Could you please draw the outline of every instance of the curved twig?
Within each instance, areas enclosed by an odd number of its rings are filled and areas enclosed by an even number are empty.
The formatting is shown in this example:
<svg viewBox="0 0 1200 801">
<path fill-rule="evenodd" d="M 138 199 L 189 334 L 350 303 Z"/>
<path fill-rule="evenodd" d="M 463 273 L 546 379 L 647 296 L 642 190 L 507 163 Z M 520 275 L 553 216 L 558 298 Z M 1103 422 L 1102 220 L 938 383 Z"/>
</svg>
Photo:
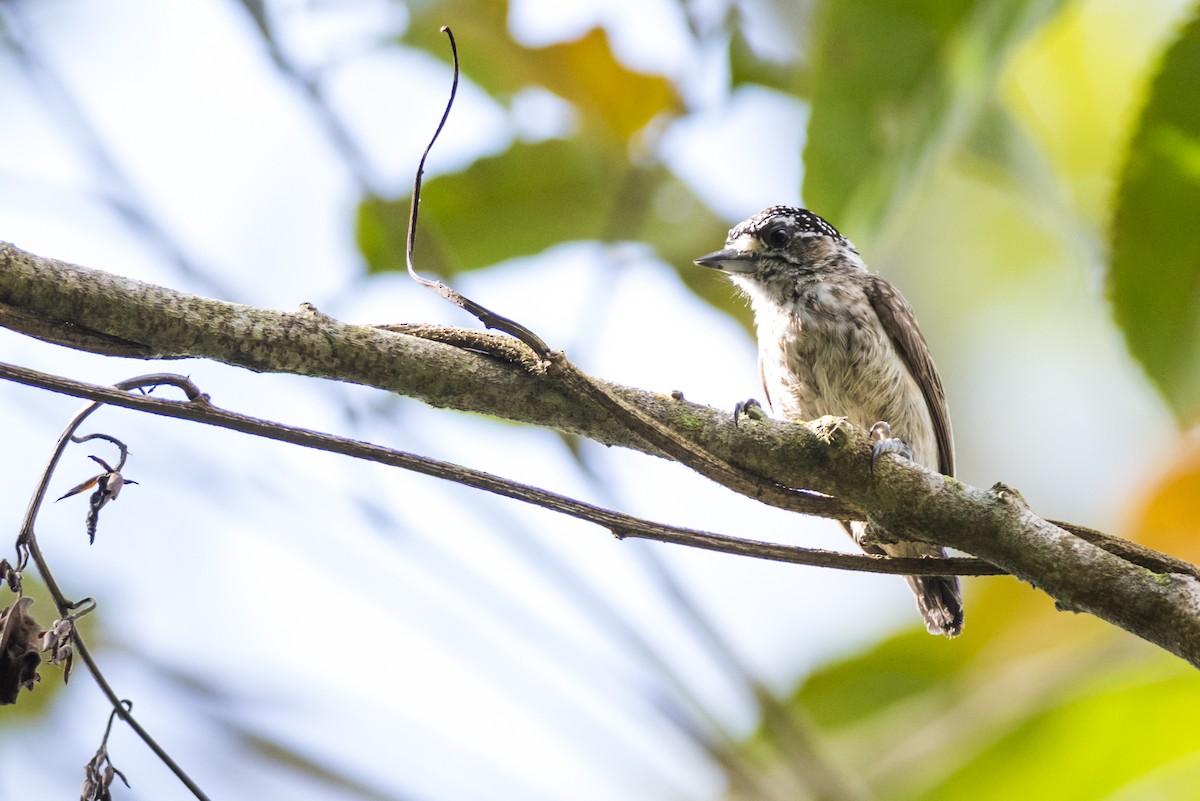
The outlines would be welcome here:
<svg viewBox="0 0 1200 801">
<path fill-rule="evenodd" d="M 118 439 L 109 435 L 101 433 L 92 433 L 81 436 L 72 436 L 70 440 L 74 443 L 79 444 L 95 439 L 100 439 L 108 441 L 117 446 L 120 454 L 117 464 L 112 467 L 112 471 L 121 472 L 128 457 L 128 448 L 125 443 Z"/>
<path fill-rule="evenodd" d="M 472 314 L 488 328 L 504 331 L 523 342 L 543 358 L 550 353 L 548 346 L 533 332 L 515 321 L 497 314 L 464 296 L 441 281 L 433 281 L 420 276 L 415 269 L 414 260 L 415 233 L 417 229 L 418 209 L 425 162 L 445 125 L 456 96 L 460 73 L 457 46 L 452 32 L 447 25 L 440 28 L 448 37 L 452 53 L 453 65 L 453 77 L 449 97 L 440 121 L 422 155 L 415 176 L 410 208 L 406 246 L 406 264 L 409 275 L 416 281 Z"/>
</svg>

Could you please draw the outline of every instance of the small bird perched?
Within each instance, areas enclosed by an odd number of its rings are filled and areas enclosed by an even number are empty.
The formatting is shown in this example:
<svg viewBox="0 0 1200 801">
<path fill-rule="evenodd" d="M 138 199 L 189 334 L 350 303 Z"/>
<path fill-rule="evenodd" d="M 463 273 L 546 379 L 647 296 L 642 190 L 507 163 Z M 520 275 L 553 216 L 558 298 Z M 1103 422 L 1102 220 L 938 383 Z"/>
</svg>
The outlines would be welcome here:
<svg viewBox="0 0 1200 801">
<path fill-rule="evenodd" d="M 875 453 L 897 450 L 946 475 L 954 475 L 954 451 L 949 415 L 943 387 L 910 305 L 890 283 L 869 271 L 853 245 L 825 220 L 804 208 L 774 205 L 731 229 L 724 249 L 696 259 L 696 264 L 722 270 L 749 299 L 755 315 L 762 385 L 771 410 L 786 419 L 807 420 L 826 415 L 841 416 L 861 427 L 885 434 Z M 957 577 L 906 576 L 929 633 L 954 637 L 962 631 L 963 609 Z M 864 540 L 867 525 L 856 523 L 846 526 L 854 538 L 867 552 L 909 557 L 945 557 L 942 547 L 921 543 Z"/>
</svg>

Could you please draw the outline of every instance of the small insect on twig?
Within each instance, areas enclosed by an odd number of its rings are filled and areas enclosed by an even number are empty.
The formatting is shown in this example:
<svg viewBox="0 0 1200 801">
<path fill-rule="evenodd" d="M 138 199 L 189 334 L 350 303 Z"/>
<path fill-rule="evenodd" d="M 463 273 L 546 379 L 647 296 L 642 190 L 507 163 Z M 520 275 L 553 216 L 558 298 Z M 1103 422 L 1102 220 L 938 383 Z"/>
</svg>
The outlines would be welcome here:
<svg viewBox="0 0 1200 801">
<path fill-rule="evenodd" d="M 86 521 L 89 543 L 94 543 L 100 509 L 110 501 L 117 499 L 123 487 L 128 484 L 137 484 L 138 482 L 126 479 L 118 469 L 112 467 L 100 457 L 89 455 L 91 459 L 100 465 L 105 470 L 74 487 L 56 500 L 56 502 L 90 489 L 96 488 L 89 501 L 89 510 Z"/>
</svg>

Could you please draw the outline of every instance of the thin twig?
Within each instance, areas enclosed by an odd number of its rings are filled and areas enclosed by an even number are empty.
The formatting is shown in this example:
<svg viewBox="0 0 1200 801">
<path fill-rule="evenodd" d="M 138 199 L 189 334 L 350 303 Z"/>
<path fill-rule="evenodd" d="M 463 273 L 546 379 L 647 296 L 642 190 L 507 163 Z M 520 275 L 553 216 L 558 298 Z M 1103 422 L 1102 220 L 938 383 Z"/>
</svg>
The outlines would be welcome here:
<svg viewBox="0 0 1200 801">
<path fill-rule="evenodd" d="M 740 538 L 657 523 L 595 506 L 552 492 L 465 467 L 356 440 L 259 419 L 215 407 L 199 391 L 190 403 L 146 396 L 0 363 L 0 379 L 169 417 L 203 423 L 243 433 L 392 466 L 473 487 L 561 513 L 602 526 L 618 536 L 653 540 L 765 560 L 874 573 L 909 575 L 1002 575 L 1005 571 L 974 558 L 937 559 L 882 557 L 806 548 Z M 160 383 L 170 383 L 161 376 L 153 376 Z"/>
<path fill-rule="evenodd" d="M 40 548 L 34 530 L 35 523 L 52 476 L 68 443 L 72 441 L 80 442 L 98 437 L 117 442 L 106 435 L 90 435 L 77 438 L 73 435 L 83 421 L 106 402 L 94 399 L 74 416 L 60 435 L 28 507 L 18 536 L 17 547 L 21 567 L 31 556 L 62 617 L 68 615 L 80 605 L 68 599 L 59 586 Z M 175 761 L 139 723 L 112 688 L 92 656 L 77 628 L 72 636 L 73 647 L 87 667 L 97 685 L 109 701 L 114 713 L 121 718 L 194 795 L 198 800 L 209 801 L 207 797 L 199 787 Z M 188 397 L 195 401 L 203 397 L 190 381 L 182 377 L 156 374 L 127 380 L 115 385 L 117 390 L 127 393 L 129 389 L 167 384 L 191 386 Z M 122 463 L 127 452 L 122 445 Z"/>
</svg>

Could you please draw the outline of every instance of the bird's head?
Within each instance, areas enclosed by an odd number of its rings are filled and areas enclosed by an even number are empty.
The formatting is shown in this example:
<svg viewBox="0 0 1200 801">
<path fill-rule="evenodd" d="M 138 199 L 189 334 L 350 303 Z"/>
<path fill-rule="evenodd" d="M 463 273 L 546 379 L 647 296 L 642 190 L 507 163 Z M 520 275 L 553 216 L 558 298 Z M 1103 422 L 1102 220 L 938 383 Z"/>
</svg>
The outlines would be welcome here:
<svg viewBox="0 0 1200 801">
<path fill-rule="evenodd" d="M 792 206 L 773 206 L 762 211 L 731 229 L 723 249 L 694 260 L 698 265 L 717 269 L 736 277 L 767 279 L 776 272 L 812 272 L 848 253 L 857 255 L 852 245 L 828 221 L 805 209 Z"/>
</svg>

